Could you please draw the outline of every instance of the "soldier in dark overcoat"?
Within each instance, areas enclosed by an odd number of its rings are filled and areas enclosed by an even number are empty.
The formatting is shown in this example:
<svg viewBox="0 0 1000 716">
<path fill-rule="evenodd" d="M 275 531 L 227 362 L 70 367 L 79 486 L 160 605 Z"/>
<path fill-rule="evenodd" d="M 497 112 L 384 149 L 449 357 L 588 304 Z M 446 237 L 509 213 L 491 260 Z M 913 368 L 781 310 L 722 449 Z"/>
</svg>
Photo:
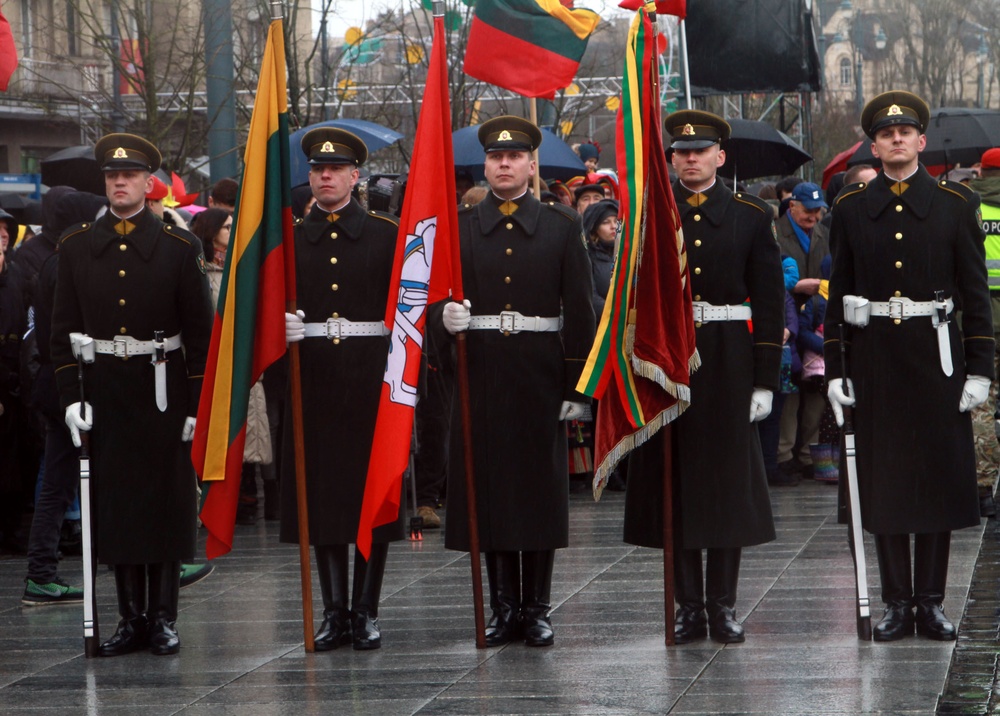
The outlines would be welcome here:
<svg viewBox="0 0 1000 716">
<path fill-rule="evenodd" d="M 594 336 L 591 271 L 578 215 L 560 204 L 542 204 L 527 189 L 536 167 L 530 153 L 542 141 L 539 129 L 521 118 L 506 116 L 484 122 L 478 133 L 487 155 L 485 169 L 491 191 L 481 203 L 459 209 L 462 274 L 467 303 L 448 302 L 443 309 L 444 327 L 452 334 L 469 328 L 467 342 L 479 547 L 485 553 L 493 613 L 486 634 L 487 645 L 501 645 L 522 635 L 527 645 L 550 645 L 554 639 L 549 616 L 554 550 L 568 544 L 568 473 L 564 418 L 582 413 L 586 398 L 574 390 Z M 453 425 L 446 528 L 446 548 L 470 550 L 461 424 Z"/>
<path fill-rule="evenodd" d="M 201 242 L 188 232 L 165 224 L 145 208 L 145 195 L 161 162 L 159 151 L 148 141 L 130 134 L 110 134 L 98 141 L 94 153 L 104 172 L 110 209 L 102 218 L 70 228 L 62 238 L 52 322 L 51 355 L 66 421 L 78 446 L 80 430 L 91 430 L 96 508 L 96 548 L 99 561 L 113 565 L 121 620 L 115 635 L 99 648 L 103 656 L 117 656 L 148 645 L 153 654 L 173 654 L 180 648 L 176 628 L 180 561 L 192 558 L 195 549 L 196 483 L 187 443 L 192 438 L 211 332 L 212 313 Z M 95 349 L 94 362 L 85 366 L 83 384 L 87 407 L 81 412 L 81 392 L 70 334 L 86 334 Z"/>
<path fill-rule="evenodd" d="M 362 139 L 337 128 L 317 128 L 304 135 L 301 146 L 310 163 L 310 184 L 317 201 L 308 215 L 295 228 L 296 283 L 298 315 L 285 314 L 289 341 L 301 340 L 300 353 L 309 538 L 314 547 L 324 607 L 324 620 L 315 637 L 315 650 L 326 651 L 351 642 L 359 650 L 379 648 L 378 606 L 389 541 L 403 539 L 402 519 L 375 529 L 368 561 L 355 550 L 353 592 L 348 602 L 348 546 L 356 539 L 382 384 L 389 347 L 389 333 L 384 320 L 399 222 L 394 216 L 376 211 L 366 212 L 351 195 L 368 152 Z M 291 543 L 299 542 L 292 418 L 287 415 L 282 464 L 281 541 Z"/>
<path fill-rule="evenodd" d="M 875 97 L 864 109 L 861 123 L 884 170 L 868 184 L 856 184 L 844 189 L 835 209 L 831 232 L 833 264 L 824 332 L 829 395 L 839 419 L 840 407 L 857 401 L 854 417 L 862 526 L 874 534 L 886 612 L 872 634 L 877 641 L 891 641 L 917 632 L 939 640 L 955 640 L 957 631 L 942 611 L 952 530 L 980 524 L 970 410 L 985 401 L 994 372 L 994 343 L 978 196 L 960 183 L 933 179 L 919 162 L 929 116 L 928 104 L 910 92 L 892 91 Z M 848 375 L 841 371 L 839 328 L 843 323 L 848 357 Z M 913 567 L 911 575 L 910 534 L 915 534 Z"/>
<path fill-rule="evenodd" d="M 734 611 L 742 547 L 769 542 L 775 534 L 757 425 L 770 411 L 772 392 L 779 387 L 780 350 L 784 326 L 782 273 L 770 208 L 761 199 L 739 192 L 734 194 L 715 174 L 726 158 L 719 143 L 731 133 L 727 122 L 708 112 L 685 110 L 667 116 L 664 129 L 672 138 L 672 161 L 679 177 L 673 186 L 682 221 L 694 304 L 695 338 L 702 365 L 691 377 L 691 406 L 674 422 L 673 463 L 675 545 L 676 643 L 685 643 L 707 635 L 722 643 L 741 642 L 745 637 Z M 662 505 L 663 475 L 663 437 L 658 435 L 630 455 L 625 517 L 625 542 L 663 549 Z M 702 549 L 707 550 L 704 586 L 702 579 Z"/>
</svg>

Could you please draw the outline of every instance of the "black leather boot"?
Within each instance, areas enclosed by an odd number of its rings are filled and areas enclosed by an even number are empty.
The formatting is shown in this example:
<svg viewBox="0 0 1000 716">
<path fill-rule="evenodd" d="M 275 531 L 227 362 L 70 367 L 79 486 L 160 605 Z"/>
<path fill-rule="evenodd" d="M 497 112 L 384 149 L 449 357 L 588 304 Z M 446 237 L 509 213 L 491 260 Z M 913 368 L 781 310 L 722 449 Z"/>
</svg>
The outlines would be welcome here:
<svg viewBox="0 0 1000 716">
<path fill-rule="evenodd" d="M 314 637 L 314 650 L 318 652 L 332 650 L 351 643 L 351 633 L 350 612 L 348 606 L 348 546 L 344 545 L 316 545 L 314 549 L 324 608 L 324 618 L 319 630 Z"/>
<path fill-rule="evenodd" d="M 353 639 L 353 649 L 358 650 L 380 649 L 381 637 L 377 619 L 378 615 L 378 606 L 388 551 L 388 543 L 372 544 L 369 558 L 367 562 L 356 549 L 352 590 L 352 600 L 351 619 Z"/>
<path fill-rule="evenodd" d="M 881 642 L 896 641 L 913 634 L 914 630 L 913 603 L 909 534 L 885 535 L 875 534 L 875 542 L 882 588 L 882 599 L 886 606 L 883 618 L 873 629 L 873 640 Z"/>
<path fill-rule="evenodd" d="M 741 556 L 741 548 L 714 548 L 707 550 L 706 567 L 706 607 L 708 614 L 709 635 L 712 640 L 721 643 L 740 643 L 746 640 L 743 627 L 735 618 L 735 605 Z"/>
<path fill-rule="evenodd" d="M 685 644 L 708 636 L 704 597 L 702 569 L 702 551 L 698 549 L 690 549 L 676 548 L 674 554 L 674 577 L 675 599 L 679 606 L 675 614 L 674 633 L 674 644 Z"/>
<path fill-rule="evenodd" d="M 148 622 L 145 614 L 146 604 L 146 565 L 114 565 L 114 572 L 119 612 L 121 619 L 114 635 L 100 646 L 99 651 L 100 656 L 109 657 L 123 655 L 148 646 Z"/>
<path fill-rule="evenodd" d="M 916 608 L 916 632 L 933 640 L 948 641 L 957 640 L 957 630 L 944 614 L 942 605 L 945 591 L 950 549 L 951 532 L 916 534 L 914 540 L 914 601 Z"/>
<path fill-rule="evenodd" d="M 520 556 L 518 552 L 486 552 L 487 571 L 490 582 L 490 588 L 492 615 L 485 629 L 485 641 L 487 646 L 500 646 L 508 643 L 520 636 L 519 612 L 521 603 Z"/>
<path fill-rule="evenodd" d="M 179 635 L 176 630 L 180 572 L 180 561 L 147 565 L 149 577 L 149 644 L 150 652 L 155 655 L 167 655 L 176 654 L 180 647 Z"/>
<path fill-rule="evenodd" d="M 523 598 L 520 613 L 522 635 L 527 646 L 548 646 L 554 644 L 554 636 L 549 615 L 551 607 L 551 584 L 555 550 L 544 550 L 542 551 L 527 551 L 521 553 Z"/>
</svg>

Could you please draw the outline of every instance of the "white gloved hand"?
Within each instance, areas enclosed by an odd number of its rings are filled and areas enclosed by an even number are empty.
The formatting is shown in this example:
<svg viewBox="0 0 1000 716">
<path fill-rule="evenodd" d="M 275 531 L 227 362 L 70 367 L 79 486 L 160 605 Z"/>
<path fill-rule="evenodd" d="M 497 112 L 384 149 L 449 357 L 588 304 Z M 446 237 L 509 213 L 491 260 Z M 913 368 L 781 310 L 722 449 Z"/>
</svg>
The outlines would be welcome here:
<svg viewBox="0 0 1000 716">
<path fill-rule="evenodd" d="M 765 419 L 770 413 L 772 409 L 773 391 L 761 388 L 754 388 L 751 396 L 750 417 L 750 423 L 757 422 Z"/>
<path fill-rule="evenodd" d="M 301 341 L 305 337 L 304 314 L 303 310 L 297 310 L 295 314 L 285 313 L 286 335 L 286 343 L 291 343 Z"/>
<path fill-rule="evenodd" d="M 92 410 L 89 403 L 75 402 L 68 406 L 65 413 L 65 421 L 71 436 L 72 441 L 75 447 L 81 447 L 81 440 L 80 431 L 90 431 L 92 427 Z M 86 420 L 84 417 L 81 410 L 82 405 L 86 407 Z"/>
<path fill-rule="evenodd" d="M 469 327 L 471 318 L 471 304 L 469 300 L 465 299 L 460 303 L 453 301 L 448 302 L 444 307 L 443 312 L 443 325 L 450 334 L 467 331 Z"/>
<path fill-rule="evenodd" d="M 986 401 L 989 395 L 990 385 L 990 380 L 984 376 L 967 376 L 963 389 L 959 405 L 959 412 L 968 412 L 980 406 Z"/>
<path fill-rule="evenodd" d="M 562 420 L 576 420 L 583 416 L 586 407 L 584 403 L 568 401 L 563 401 L 562 406 L 561 404 L 559 419 Z"/>
<path fill-rule="evenodd" d="M 182 432 L 181 438 L 183 442 L 188 442 L 193 439 L 196 423 L 196 417 L 186 417 Z"/>
<path fill-rule="evenodd" d="M 829 380 L 827 395 L 830 403 L 838 426 L 842 427 L 844 423 L 843 406 L 853 406 L 855 403 L 855 392 L 853 383 L 848 377 L 847 384 L 851 395 L 849 398 L 843 389 L 843 379 L 836 378 Z"/>
</svg>

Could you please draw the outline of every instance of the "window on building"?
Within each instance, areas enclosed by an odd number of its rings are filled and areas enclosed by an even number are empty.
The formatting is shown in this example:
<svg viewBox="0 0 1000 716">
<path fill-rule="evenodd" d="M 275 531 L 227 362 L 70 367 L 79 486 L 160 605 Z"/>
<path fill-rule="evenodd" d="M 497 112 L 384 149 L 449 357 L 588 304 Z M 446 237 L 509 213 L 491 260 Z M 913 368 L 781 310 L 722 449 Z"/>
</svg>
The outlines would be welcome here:
<svg viewBox="0 0 1000 716">
<path fill-rule="evenodd" d="M 852 64 L 850 58 L 845 57 L 840 60 L 839 66 L 840 72 L 839 74 L 841 86 L 851 86 L 853 81 L 852 72 Z"/>
<path fill-rule="evenodd" d="M 67 38 L 66 51 L 69 56 L 78 56 L 80 52 L 79 27 L 79 19 L 75 7 L 74 0 L 66 0 L 66 22 Z"/>
</svg>

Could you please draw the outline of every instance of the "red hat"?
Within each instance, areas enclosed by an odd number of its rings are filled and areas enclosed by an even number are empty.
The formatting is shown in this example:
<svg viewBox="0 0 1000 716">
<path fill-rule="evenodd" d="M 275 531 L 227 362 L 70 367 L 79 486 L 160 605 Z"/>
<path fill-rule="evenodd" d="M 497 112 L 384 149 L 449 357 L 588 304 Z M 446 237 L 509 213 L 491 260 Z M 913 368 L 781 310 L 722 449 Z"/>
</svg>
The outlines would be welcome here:
<svg viewBox="0 0 1000 716">
<path fill-rule="evenodd" d="M 153 182 L 153 187 L 146 195 L 146 199 L 151 200 L 163 200 L 168 194 L 169 190 L 166 184 L 155 175 L 151 175 Z"/>
<path fill-rule="evenodd" d="M 982 155 L 981 164 L 981 169 L 995 169 L 1000 168 L 1000 148 L 991 148 Z"/>
</svg>

